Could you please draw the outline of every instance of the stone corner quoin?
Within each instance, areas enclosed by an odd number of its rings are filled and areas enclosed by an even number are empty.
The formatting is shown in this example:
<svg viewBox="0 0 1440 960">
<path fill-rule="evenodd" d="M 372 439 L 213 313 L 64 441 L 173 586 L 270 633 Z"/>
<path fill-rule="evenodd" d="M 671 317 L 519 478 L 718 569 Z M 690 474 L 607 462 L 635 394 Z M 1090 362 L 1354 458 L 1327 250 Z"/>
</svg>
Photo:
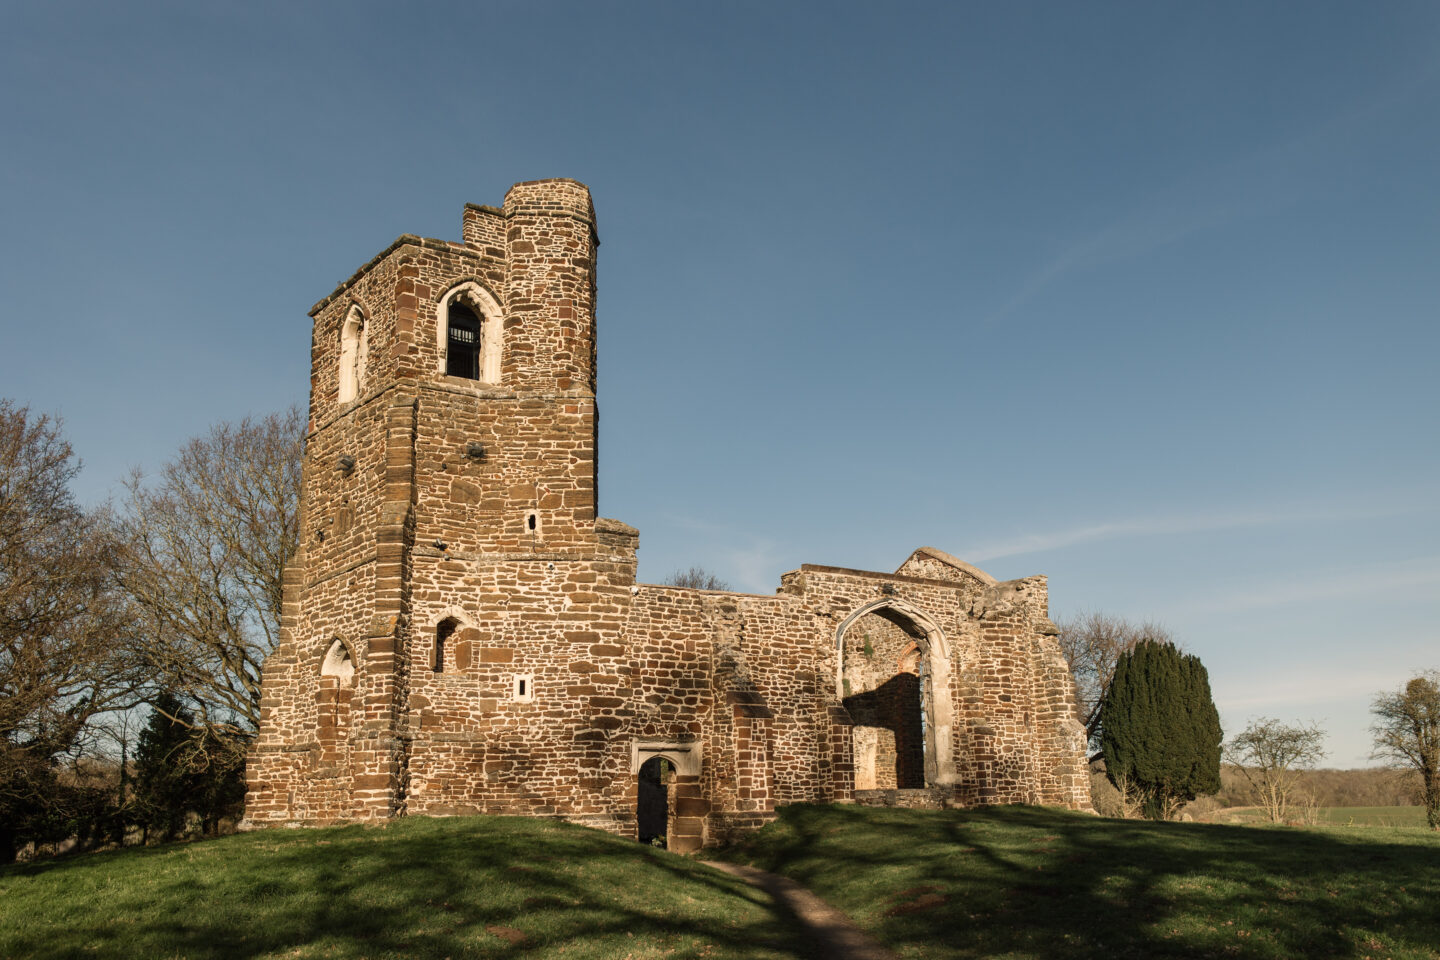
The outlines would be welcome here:
<svg viewBox="0 0 1440 960">
<path fill-rule="evenodd" d="M 690 851 L 760 826 L 783 804 L 840 800 L 916 807 L 1023 802 L 1089 808 L 1088 774 L 1070 674 L 1053 636 L 1043 576 L 1003 582 L 933 547 L 917 549 L 893 574 L 810 565 L 784 575 L 774 596 L 742 595 L 636 583 L 637 530 L 596 515 L 595 258 L 598 241 L 589 190 L 573 179 L 516 183 L 499 207 L 465 204 L 460 243 L 404 235 L 314 307 L 309 431 L 303 471 L 301 545 L 286 575 L 281 641 L 264 666 L 261 724 L 247 765 L 246 827 L 381 820 L 403 815 L 514 814 L 556 817 L 642 838 L 664 836 L 671 850 Z"/>
</svg>

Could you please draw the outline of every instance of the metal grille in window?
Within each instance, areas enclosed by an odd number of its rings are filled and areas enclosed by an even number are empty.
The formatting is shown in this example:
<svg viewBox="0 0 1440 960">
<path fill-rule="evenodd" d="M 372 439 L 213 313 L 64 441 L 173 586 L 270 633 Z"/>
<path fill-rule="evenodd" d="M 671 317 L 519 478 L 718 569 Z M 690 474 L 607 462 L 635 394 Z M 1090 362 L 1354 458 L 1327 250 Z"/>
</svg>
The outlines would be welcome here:
<svg viewBox="0 0 1440 960">
<path fill-rule="evenodd" d="M 461 303 L 451 303 L 448 313 L 447 375 L 475 380 L 479 380 L 479 369 L 481 334 L 480 320 L 473 310 Z"/>
</svg>

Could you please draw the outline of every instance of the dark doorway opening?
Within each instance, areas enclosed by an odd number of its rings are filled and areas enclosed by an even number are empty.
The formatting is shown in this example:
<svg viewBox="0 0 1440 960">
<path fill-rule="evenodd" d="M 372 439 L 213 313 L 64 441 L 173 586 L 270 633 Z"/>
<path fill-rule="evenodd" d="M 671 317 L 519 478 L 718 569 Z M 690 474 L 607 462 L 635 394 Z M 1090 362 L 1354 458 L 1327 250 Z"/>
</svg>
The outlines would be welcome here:
<svg viewBox="0 0 1440 960">
<path fill-rule="evenodd" d="M 637 837 L 639 842 L 661 847 L 666 847 L 669 812 L 669 790 L 674 774 L 674 766 L 665 758 L 656 756 L 649 759 L 641 767 L 638 777 L 637 802 Z"/>
</svg>

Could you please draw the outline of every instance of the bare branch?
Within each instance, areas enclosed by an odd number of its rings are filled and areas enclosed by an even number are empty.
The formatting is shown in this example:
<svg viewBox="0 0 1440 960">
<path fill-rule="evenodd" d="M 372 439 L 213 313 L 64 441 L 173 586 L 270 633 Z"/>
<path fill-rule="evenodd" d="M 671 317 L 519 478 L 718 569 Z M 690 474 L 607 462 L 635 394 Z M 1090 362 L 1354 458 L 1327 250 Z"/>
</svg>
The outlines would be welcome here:
<svg viewBox="0 0 1440 960">
<path fill-rule="evenodd" d="M 731 589 L 730 585 L 708 570 L 697 565 L 693 565 L 685 570 L 677 570 L 662 582 L 665 585 L 705 590 L 727 591 Z"/>
<path fill-rule="evenodd" d="M 92 745 L 91 722 L 106 711 L 123 709 L 133 703 L 139 673 L 123 642 L 129 614 L 110 577 L 116 550 L 102 517 L 86 513 L 75 502 L 68 485 L 80 468 L 56 420 L 0 399 L 0 859 L 10 859 L 24 822 L 43 810 L 53 815 L 64 794 L 56 785 L 56 764 L 61 758 L 78 756 Z"/>
<path fill-rule="evenodd" d="M 1148 639 L 1176 645 L 1171 633 L 1165 626 L 1149 621 L 1134 624 L 1120 617 L 1100 612 L 1083 612 L 1072 617 L 1059 620 L 1057 624 L 1060 630 L 1058 641 L 1075 679 L 1079 720 L 1084 726 L 1092 751 L 1097 751 L 1102 723 L 1101 709 L 1119 658 L 1142 640 Z"/>
<path fill-rule="evenodd" d="M 1371 728 L 1374 739 L 1373 758 L 1385 760 L 1395 765 L 1413 767 L 1421 776 L 1421 798 L 1427 813 L 1427 822 L 1432 829 L 1440 830 L 1440 670 L 1427 670 L 1412 678 L 1397 691 L 1379 694 L 1371 707 L 1376 719 Z"/>
<path fill-rule="evenodd" d="M 1303 800 L 1304 792 L 1299 771 L 1313 767 L 1325 756 L 1324 744 L 1325 732 L 1313 724 L 1285 724 L 1275 719 L 1262 717 L 1254 721 L 1225 745 L 1225 759 L 1239 770 L 1249 784 L 1259 804 L 1273 823 L 1286 823 L 1291 809 Z"/>
<path fill-rule="evenodd" d="M 141 614 L 144 628 L 143 652 L 153 678 L 153 695 L 166 690 L 183 699 L 204 726 L 228 733 L 253 731 L 258 723 L 261 666 L 278 640 L 283 570 L 297 546 L 301 448 L 305 420 L 298 409 L 261 419 L 219 424 L 205 436 L 189 441 L 150 483 L 140 476 L 131 477 L 120 530 L 125 549 L 120 578 Z"/>
</svg>

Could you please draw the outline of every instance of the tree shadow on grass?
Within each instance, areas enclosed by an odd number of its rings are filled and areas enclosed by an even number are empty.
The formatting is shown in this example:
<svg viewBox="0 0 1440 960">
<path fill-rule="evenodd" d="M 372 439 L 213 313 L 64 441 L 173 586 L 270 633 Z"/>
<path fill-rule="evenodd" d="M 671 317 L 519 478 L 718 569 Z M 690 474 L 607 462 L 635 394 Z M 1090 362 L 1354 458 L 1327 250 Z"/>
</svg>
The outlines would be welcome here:
<svg viewBox="0 0 1440 960">
<path fill-rule="evenodd" d="M 1410 835 L 1413 842 L 1350 837 L 1322 831 L 1108 820 L 1058 811 L 1019 807 L 957 812 L 932 812 L 813 806 L 782 809 L 780 821 L 729 856 L 792 876 L 852 915 L 878 937 L 906 955 L 933 957 L 1436 957 L 1440 936 L 1440 841 L 1422 833 Z"/>
<path fill-rule="evenodd" d="M 109 857 L 0 872 L 0 891 L 23 893 L 27 881 L 79 898 L 79 907 L 53 902 L 29 923 L 10 924 L 0 905 L 0 954 L 35 957 L 183 957 L 195 960 L 234 960 L 266 956 L 365 958 L 537 957 L 555 955 L 601 958 L 636 956 L 805 958 L 810 949 L 769 899 L 742 882 L 686 859 L 584 828 L 527 819 L 481 818 L 429 821 L 418 818 L 379 828 L 353 827 L 296 834 L 269 832 L 204 844 L 129 852 Z"/>
</svg>

